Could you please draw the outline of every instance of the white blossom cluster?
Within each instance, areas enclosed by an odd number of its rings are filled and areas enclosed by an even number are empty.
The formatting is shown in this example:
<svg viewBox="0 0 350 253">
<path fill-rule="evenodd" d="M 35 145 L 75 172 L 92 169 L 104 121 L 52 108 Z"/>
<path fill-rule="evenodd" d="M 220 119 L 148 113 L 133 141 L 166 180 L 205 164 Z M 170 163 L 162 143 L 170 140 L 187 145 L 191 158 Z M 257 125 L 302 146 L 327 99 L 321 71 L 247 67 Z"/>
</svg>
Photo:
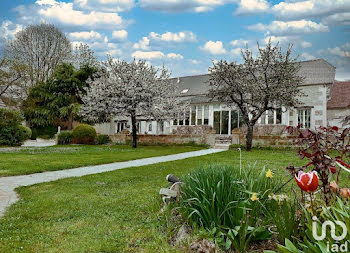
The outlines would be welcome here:
<svg viewBox="0 0 350 253">
<path fill-rule="evenodd" d="M 170 81 L 168 71 L 165 69 L 158 70 L 141 60 L 137 61 L 135 60 L 129 63 L 125 61 L 115 59 L 108 57 L 107 61 L 103 62 L 101 69 L 90 82 L 90 87 L 86 95 L 83 99 L 84 104 L 81 108 L 81 115 L 95 122 L 109 122 L 113 116 L 124 116 L 131 117 L 131 121 L 136 121 L 137 116 L 143 119 L 162 120 L 172 119 L 180 111 L 184 109 L 178 98 L 176 88 Z"/>
</svg>

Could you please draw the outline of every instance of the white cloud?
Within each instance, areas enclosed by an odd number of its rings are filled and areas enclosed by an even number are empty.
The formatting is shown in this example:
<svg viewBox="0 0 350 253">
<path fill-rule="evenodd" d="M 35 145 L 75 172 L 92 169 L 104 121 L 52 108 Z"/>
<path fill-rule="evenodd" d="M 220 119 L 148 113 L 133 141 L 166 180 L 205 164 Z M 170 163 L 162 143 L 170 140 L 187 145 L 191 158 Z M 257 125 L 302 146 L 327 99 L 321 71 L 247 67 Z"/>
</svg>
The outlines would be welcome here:
<svg viewBox="0 0 350 253">
<path fill-rule="evenodd" d="M 337 13 L 329 16 L 323 19 L 323 22 L 327 24 L 337 24 L 346 25 L 350 25 L 350 12 L 345 12 L 347 13 Z"/>
<path fill-rule="evenodd" d="M 103 36 L 99 33 L 92 30 L 89 32 L 73 32 L 69 34 L 69 37 L 75 40 L 86 40 L 97 39 L 101 39 L 102 37 Z"/>
<path fill-rule="evenodd" d="M 239 40 L 234 40 L 230 42 L 230 45 L 234 46 L 232 47 L 240 46 L 244 46 L 250 42 L 247 40 L 241 39 L 237 39 Z"/>
<path fill-rule="evenodd" d="M 350 12 L 350 1 L 346 0 L 306 0 L 302 1 L 287 1 L 281 2 L 273 6 L 272 11 L 279 19 L 295 19 L 293 20 L 299 19 L 315 17 L 317 18 L 321 18 L 338 13 Z"/>
<path fill-rule="evenodd" d="M 159 51 L 134 51 L 136 52 L 132 53 L 132 57 L 136 58 L 137 59 L 151 60 L 162 59 L 177 60 L 181 60 L 185 58 L 180 54 L 172 53 L 164 54 L 163 52 Z"/>
<path fill-rule="evenodd" d="M 233 3 L 237 0 L 139 0 L 139 5 L 143 8 L 151 10 L 171 13 L 178 12 L 184 12 L 188 11 L 193 12 L 205 12 L 213 10 L 215 7 L 223 5 L 229 3 Z"/>
<path fill-rule="evenodd" d="M 167 54 L 167 57 L 170 59 L 174 59 L 179 60 L 185 58 L 180 54 L 172 53 L 168 53 L 170 54 Z"/>
<path fill-rule="evenodd" d="M 168 32 L 161 34 L 157 34 L 159 33 L 152 32 L 149 34 L 149 38 L 156 41 L 175 42 L 195 42 L 196 40 L 196 36 L 193 32 L 189 31 L 183 31 L 176 33 Z"/>
<path fill-rule="evenodd" d="M 133 53 L 132 56 L 133 57 L 137 59 L 143 59 L 147 60 L 158 59 L 163 58 L 165 56 L 163 52 L 159 51 L 151 51 L 145 52 L 141 51 L 137 51 Z"/>
<path fill-rule="evenodd" d="M 240 56 L 241 54 L 241 52 L 242 48 L 235 48 L 231 50 L 231 53 L 236 56 Z"/>
<path fill-rule="evenodd" d="M 54 0 L 39 0 L 35 2 L 37 3 L 35 4 L 42 5 L 55 5 L 56 1 Z"/>
<path fill-rule="evenodd" d="M 135 49 L 140 49 L 147 50 L 149 49 L 150 39 L 149 41 L 148 37 L 143 37 L 139 42 L 134 44 L 133 47 Z"/>
<path fill-rule="evenodd" d="M 192 59 L 191 61 L 190 59 L 190 63 L 197 65 L 201 63 L 201 61 L 196 60 Z"/>
<path fill-rule="evenodd" d="M 4 39 L 5 40 L 10 40 L 14 38 L 17 33 L 23 29 L 23 26 L 19 24 L 14 24 L 12 21 L 6 20 L 4 21 L 3 21 L 0 27 L 0 38 Z"/>
<path fill-rule="evenodd" d="M 341 49 L 340 47 L 336 47 L 334 48 L 329 48 L 327 49 L 329 53 L 342 57 L 350 57 L 350 51 L 346 51 L 345 49 Z"/>
<path fill-rule="evenodd" d="M 303 41 L 301 43 L 301 47 L 304 48 L 308 48 L 312 46 L 312 43 L 311 42 Z"/>
<path fill-rule="evenodd" d="M 122 40 L 126 40 L 128 35 L 128 32 L 125 30 L 116 30 L 118 31 L 113 31 L 112 33 L 112 37 L 113 39 Z"/>
<path fill-rule="evenodd" d="M 169 45 L 169 43 L 180 43 L 191 42 L 195 42 L 197 41 L 196 36 L 193 32 L 189 31 L 183 31 L 179 32 L 166 32 L 162 34 L 154 33 L 156 32 L 150 32 L 149 35 L 144 37 L 132 46 L 135 49 L 149 50 L 153 47 L 151 46 Z"/>
<path fill-rule="evenodd" d="M 195 7 L 194 10 L 194 12 L 200 13 L 203 12 L 208 12 L 213 10 L 213 8 L 208 6 L 198 6 L 200 7 Z"/>
<path fill-rule="evenodd" d="M 301 54 L 302 59 L 305 60 L 312 60 L 316 59 L 316 57 L 306 52 L 305 52 Z"/>
<path fill-rule="evenodd" d="M 113 56 L 118 56 L 122 55 L 122 50 L 118 47 L 119 45 L 115 43 L 108 42 L 108 40 L 97 41 L 95 40 L 90 40 L 90 41 L 86 43 L 88 44 L 90 48 L 94 51 L 95 55 L 101 58 L 107 57 L 105 56 L 108 54 L 109 54 Z M 81 43 L 85 44 L 84 42 L 80 41 L 73 41 L 72 44 L 74 48 L 76 45 L 80 45 Z"/>
<path fill-rule="evenodd" d="M 122 50 L 120 49 L 110 49 L 112 50 L 108 50 L 104 53 L 107 54 L 113 57 L 122 55 Z"/>
<path fill-rule="evenodd" d="M 216 55 L 220 54 L 224 54 L 226 53 L 226 49 L 223 47 L 223 43 L 220 41 L 216 41 L 216 42 L 209 40 L 211 41 L 206 42 L 204 46 L 200 48 L 202 50 L 210 53 Z"/>
<path fill-rule="evenodd" d="M 287 45 L 291 44 L 294 46 L 300 47 L 303 48 L 308 48 L 312 46 L 312 43 L 303 40 L 302 37 L 303 36 L 268 36 L 263 39 L 263 43 L 267 44 L 270 39 L 272 43 L 280 43 L 280 45 Z"/>
<path fill-rule="evenodd" d="M 259 13 L 264 12 L 269 9 L 269 3 L 265 0 L 241 0 L 239 3 L 235 13 L 239 15 L 244 15 L 248 14 Z"/>
<path fill-rule="evenodd" d="M 286 16 L 292 17 L 299 18 L 302 16 L 301 14 L 312 11 L 315 7 L 313 1 L 302 1 L 300 2 L 281 2 L 273 6 L 272 10 L 281 17 Z"/>
<path fill-rule="evenodd" d="M 342 47 L 347 50 L 350 50 L 350 42 L 346 42 L 348 43 L 345 43 Z"/>
<path fill-rule="evenodd" d="M 135 4 L 134 0 L 75 0 L 74 3 L 78 6 L 83 9 L 90 10 L 94 10 L 99 9 L 100 11 L 115 12 L 127 11 L 132 9 L 135 5 Z"/>
<path fill-rule="evenodd" d="M 259 23 L 255 25 L 249 26 L 248 29 L 251 30 L 266 32 L 267 34 L 278 35 L 292 35 L 312 33 L 323 32 L 328 32 L 329 30 L 327 26 L 320 23 L 321 24 L 308 20 L 299 20 L 297 21 L 273 21 L 269 24 L 265 24 Z"/>
<path fill-rule="evenodd" d="M 36 2 L 37 6 L 39 7 L 37 11 L 40 17 L 41 18 L 51 23 L 58 23 L 67 26 L 82 26 L 86 28 L 100 28 L 105 29 L 110 27 L 114 27 L 123 26 L 125 23 L 122 18 L 117 13 L 107 12 L 93 11 L 89 11 L 85 12 L 80 10 L 75 9 L 73 3 L 60 2 L 56 1 L 41 0 Z M 30 19 L 30 17 L 23 16 L 22 19 Z M 25 16 L 25 10 L 21 10 L 23 11 Z M 42 3 L 45 2 L 46 4 Z M 46 3 L 49 2 L 50 4 Z"/>
</svg>

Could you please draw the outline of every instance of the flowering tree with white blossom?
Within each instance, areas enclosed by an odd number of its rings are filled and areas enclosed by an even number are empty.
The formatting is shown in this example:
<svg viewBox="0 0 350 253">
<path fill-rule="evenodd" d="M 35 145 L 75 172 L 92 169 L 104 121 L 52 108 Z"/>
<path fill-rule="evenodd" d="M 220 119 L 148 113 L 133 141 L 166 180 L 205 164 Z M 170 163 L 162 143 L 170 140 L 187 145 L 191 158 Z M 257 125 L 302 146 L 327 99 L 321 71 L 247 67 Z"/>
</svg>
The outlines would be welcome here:
<svg viewBox="0 0 350 253">
<path fill-rule="evenodd" d="M 258 47 L 258 55 L 254 58 L 252 51 L 247 48 L 241 52 L 244 63 L 240 64 L 223 60 L 219 61 L 209 68 L 210 76 L 209 82 L 211 87 L 209 93 L 210 96 L 224 102 L 230 106 L 236 106 L 239 110 L 247 127 L 246 142 L 246 149 L 250 150 L 252 146 L 253 132 L 253 127 L 264 112 L 281 108 L 290 108 L 300 103 L 298 99 L 302 94 L 299 87 L 303 79 L 298 73 L 300 67 L 296 60 L 292 58 L 292 46 L 290 45 L 284 54 L 278 44 L 273 46 L 270 39 L 265 48 Z"/>
<path fill-rule="evenodd" d="M 90 87 L 86 95 L 83 99 L 84 104 L 81 108 L 81 115 L 96 123 L 109 122 L 113 116 L 123 116 L 130 117 L 132 126 L 133 148 L 137 148 L 137 118 L 141 116 L 148 119 L 155 120 L 166 120 L 173 119 L 177 114 L 185 109 L 186 104 L 180 102 L 177 95 L 176 86 L 171 83 L 169 79 L 169 74 L 167 70 L 163 68 L 159 70 L 149 65 L 144 61 L 136 61 L 135 59 L 130 63 L 108 57 L 106 61 L 102 63 L 102 68 L 96 75 L 90 83 Z"/>
</svg>

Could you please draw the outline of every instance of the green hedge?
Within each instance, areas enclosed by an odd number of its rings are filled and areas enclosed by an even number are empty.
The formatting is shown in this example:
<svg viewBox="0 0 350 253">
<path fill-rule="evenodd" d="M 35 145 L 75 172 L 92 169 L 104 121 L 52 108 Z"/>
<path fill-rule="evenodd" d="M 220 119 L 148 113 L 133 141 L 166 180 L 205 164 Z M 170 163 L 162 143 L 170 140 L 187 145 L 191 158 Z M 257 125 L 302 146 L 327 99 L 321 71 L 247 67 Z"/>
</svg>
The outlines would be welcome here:
<svg viewBox="0 0 350 253">
<path fill-rule="evenodd" d="M 71 143 L 73 138 L 73 136 L 72 131 L 63 131 L 59 133 L 57 137 L 57 144 L 62 145 L 66 145 Z"/>
<path fill-rule="evenodd" d="M 111 140 L 108 135 L 102 134 L 101 135 L 97 135 L 95 142 L 97 145 L 101 145 L 110 143 L 111 141 Z"/>
<path fill-rule="evenodd" d="M 3 108 L 0 108 L 0 145 L 19 146 L 23 144 L 25 140 L 29 139 L 32 133 L 30 129 L 26 127 L 21 125 L 24 119 L 20 112 Z"/>
<path fill-rule="evenodd" d="M 31 138 L 32 140 L 36 140 L 37 138 L 50 139 L 54 137 L 57 132 L 57 127 L 52 125 L 51 126 L 41 127 L 33 127 L 32 130 L 32 134 Z"/>
<path fill-rule="evenodd" d="M 72 135 L 73 135 L 73 143 L 80 144 L 95 144 L 96 132 L 96 130 L 91 125 L 85 124 L 81 124 L 74 128 Z"/>
</svg>

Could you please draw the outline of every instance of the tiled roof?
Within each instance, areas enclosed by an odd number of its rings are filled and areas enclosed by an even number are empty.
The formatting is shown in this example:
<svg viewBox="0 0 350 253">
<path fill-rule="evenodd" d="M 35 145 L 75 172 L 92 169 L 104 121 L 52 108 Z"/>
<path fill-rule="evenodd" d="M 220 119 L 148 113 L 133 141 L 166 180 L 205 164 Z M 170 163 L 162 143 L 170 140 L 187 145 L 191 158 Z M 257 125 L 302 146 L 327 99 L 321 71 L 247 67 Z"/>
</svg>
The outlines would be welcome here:
<svg viewBox="0 0 350 253">
<path fill-rule="evenodd" d="M 334 82 L 335 72 L 335 67 L 330 64 L 322 59 L 315 59 L 317 60 L 304 61 L 300 62 L 300 67 L 299 74 L 304 77 L 304 85 L 319 84 L 329 84 Z M 209 85 L 207 82 L 209 78 L 208 73 L 203 75 L 189 76 L 173 78 L 172 81 L 174 84 L 178 86 L 178 90 L 181 94 L 181 96 L 192 96 L 208 94 L 207 93 L 209 89 Z"/>
<path fill-rule="evenodd" d="M 333 85 L 331 93 L 331 98 L 328 102 L 327 104 L 327 108 L 345 108 L 350 107 L 350 81 L 345 81 L 343 82 L 335 82 Z"/>
</svg>

